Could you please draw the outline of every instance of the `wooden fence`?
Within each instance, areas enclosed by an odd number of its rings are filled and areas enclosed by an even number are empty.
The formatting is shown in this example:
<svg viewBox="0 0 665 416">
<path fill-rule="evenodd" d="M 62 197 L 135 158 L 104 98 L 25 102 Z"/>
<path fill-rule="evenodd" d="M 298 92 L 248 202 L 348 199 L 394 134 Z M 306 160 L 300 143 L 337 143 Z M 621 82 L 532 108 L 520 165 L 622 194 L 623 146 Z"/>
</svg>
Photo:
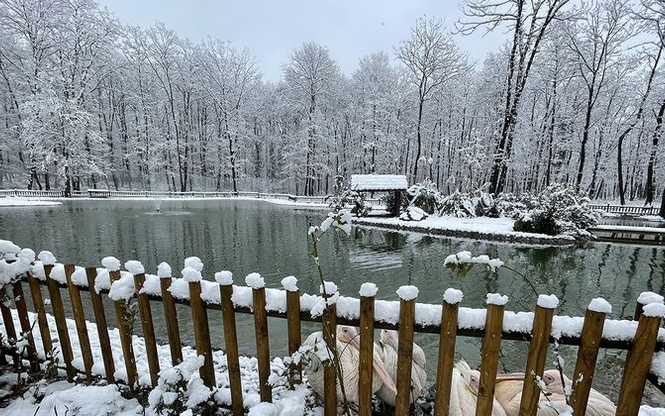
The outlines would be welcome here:
<svg viewBox="0 0 665 416">
<path fill-rule="evenodd" d="M 611 204 L 603 205 L 593 204 L 589 204 L 590 208 L 604 211 L 608 213 L 612 213 L 630 215 L 659 215 L 660 208 L 656 207 L 634 206 L 610 205 Z"/>
<path fill-rule="evenodd" d="M 617 407 L 617 415 L 634 415 L 638 412 L 654 351 L 665 351 L 665 330 L 660 329 L 660 316 L 647 316 L 638 301 L 634 320 L 627 323 L 635 329 L 634 337 L 620 339 L 603 337 L 603 329 L 618 324 L 596 308 L 587 310 L 581 328 L 560 331 L 571 318 L 554 316 L 554 305 L 542 303 L 535 307 L 532 330 L 528 331 L 512 326 L 516 313 L 504 310 L 504 305 L 488 304 L 483 324 L 474 327 L 461 325 L 459 317 L 468 312 L 457 303 L 444 300 L 441 305 L 416 304 L 416 299 L 400 299 L 397 322 L 377 319 L 378 311 L 393 310 L 396 302 L 377 300 L 372 297 L 344 298 L 345 310 L 325 309 L 323 315 L 313 317 L 311 312 L 322 298 L 300 293 L 293 283 L 285 290 L 233 285 L 231 279 L 205 280 L 173 278 L 160 273 L 160 277 L 136 273 L 133 277 L 132 296 L 136 297 L 144 339 L 151 385 L 156 385 L 160 368 L 151 305 L 158 302 L 164 308 L 172 366 L 182 362 L 180 326 L 192 324 L 197 353 L 206 357 L 199 371 L 202 381 L 211 388 L 215 385 L 210 332 L 211 325 L 223 324 L 233 415 L 244 414 L 236 325 L 236 313 L 254 314 L 261 401 L 271 401 L 271 388 L 268 382 L 270 359 L 267 316 L 288 319 L 288 354 L 296 353 L 301 344 L 301 321 L 319 322 L 329 329 L 334 344 L 335 324 L 359 326 L 363 335 L 359 363 L 361 373 L 371 376 L 373 328 L 399 329 L 399 350 L 396 414 L 408 415 L 413 332 L 439 334 L 440 340 L 436 377 L 435 415 L 448 415 L 456 338 L 461 335 L 483 338 L 480 386 L 478 393 L 478 415 L 490 415 L 502 339 L 529 341 L 529 351 L 524 374 L 542 374 L 549 344 L 553 343 L 579 345 L 574 374 L 586 376 L 576 378 L 571 402 L 576 414 L 582 414 L 586 407 L 599 348 L 628 349 Z M 101 300 L 109 291 L 100 280 L 100 274 L 107 270 L 111 285 L 121 283 L 121 271 L 65 265 L 63 275 L 55 276 L 53 265 L 44 265 L 44 276 L 26 275 L 1 289 L 0 299 L 12 299 L 12 302 L 0 302 L 0 309 L 8 337 L 17 340 L 17 334 L 10 307 L 14 306 L 22 333 L 29 333 L 32 329 L 23 284 L 28 283 L 44 353 L 53 350 L 53 344 L 41 289 L 45 285 L 49 295 L 68 379 L 73 380 L 77 373 L 73 363 L 72 340 L 67 330 L 65 298 L 71 303 L 85 376 L 91 381 L 94 362 L 87 330 L 81 291 L 88 291 L 101 348 L 105 378 L 112 383 L 117 382 L 107 326 L 107 313 Z M 125 319 L 127 303 L 116 299 L 113 312 L 117 317 L 128 386 L 133 390 L 137 385 L 136 353 L 133 349 L 132 330 Z M 534 414 L 540 393 L 534 382 L 525 382 L 521 414 Z M 369 415 L 371 410 L 371 383 L 362 379 L 359 388 L 360 415 Z M 30 338 L 25 354 L 33 372 L 39 368 L 34 340 Z M 326 415 L 336 414 L 336 392 L 333 386 L 324 397 Z M 175 303 L 187 305 L 191 308 L 192 322 L 178 322 Z M 326 385 L 335 386 L 335 371 L 326 373 Z M 294 365 L 290 370 L 299 380 L 300 368 Z M 442 317 L 434 322 L 422 317 L 426 315 Z M 130 275 L 122 271 L 125 286 Z M 17 364 L 20 358 L 14 352 L 13 358 Z M 173 294 L 186 293 L 181 299 Z M 552 334 L 556 326 L 557 339 Z"/>
</svg>

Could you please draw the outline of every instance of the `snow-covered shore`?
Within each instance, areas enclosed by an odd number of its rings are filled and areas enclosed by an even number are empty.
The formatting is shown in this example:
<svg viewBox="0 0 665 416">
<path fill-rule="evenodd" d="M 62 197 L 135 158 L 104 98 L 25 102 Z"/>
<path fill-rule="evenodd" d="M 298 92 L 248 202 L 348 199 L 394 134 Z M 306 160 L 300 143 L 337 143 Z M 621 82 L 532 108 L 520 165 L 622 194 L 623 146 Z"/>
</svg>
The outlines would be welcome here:
<svg viewBox="0 0 665 416">
<path fill-rule="evenodd" d="M 0 207 L 11 207 L 34 206 L 55 206 L 62 205 L 62 203 L 57 201 L 38 199 L 27 197 L 2 197 L 0 200 Z"/>
</svg>

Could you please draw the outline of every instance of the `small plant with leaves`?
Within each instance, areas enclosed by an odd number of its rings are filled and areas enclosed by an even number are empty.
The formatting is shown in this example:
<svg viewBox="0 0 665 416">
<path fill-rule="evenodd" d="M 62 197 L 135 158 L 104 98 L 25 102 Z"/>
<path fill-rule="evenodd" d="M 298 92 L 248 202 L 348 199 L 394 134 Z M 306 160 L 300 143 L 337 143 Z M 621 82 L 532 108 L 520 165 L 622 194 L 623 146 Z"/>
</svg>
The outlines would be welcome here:
<svg viewBox="0 0 665 416">
<path fill-rule="evenodd" d="M 193 377 L 195 373 L 203 364 L 204 356 L 198 356 L 189 358 L 174 367 L 162 369 L 159 374 L 158 385 L 149 394 L 148 399 L 149 409 L 160 415 L 179 415 L 191 409 L 192 414 L 212 414 L 209 403 L 214 394 L 209 388 L 205 386 L 199 377 Z"/>
</svg>

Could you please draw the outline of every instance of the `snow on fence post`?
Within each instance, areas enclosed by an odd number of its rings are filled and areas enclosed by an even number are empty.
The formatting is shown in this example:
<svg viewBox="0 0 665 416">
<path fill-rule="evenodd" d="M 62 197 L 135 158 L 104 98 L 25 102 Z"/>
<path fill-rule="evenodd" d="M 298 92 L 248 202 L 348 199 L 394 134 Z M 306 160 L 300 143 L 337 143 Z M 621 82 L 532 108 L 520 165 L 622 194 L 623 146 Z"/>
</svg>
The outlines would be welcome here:
<svg viewBox="0 0 665 416">
<path fill-rule="evenodd" d="M 300 292 L 297 286 L 297 279 L 293 276 L 286 276 L 281 282 L 286 291 L 287 307 L 286 314 L 287 314 L 288 348 L 288 354 L 293 355 L 298 351 L 301 345 L 301 331 L 300 308 Z M 302 383 L 302 365 L 299 361 L 297 364 L 291 362 L 289 372 L 289 382 L 291 387 Z"/>
<path fill-rule="evenodd" d="M 5 285 L 0 285 L 0 310 L 5 328 L 7 337 L 10 344 L 17 341 L 17 335 L 11 311 L 9 304 L 6 300 L 8 295 L 5 288 Z M 21 359 L 17 350 L 12 348 L 11 354 L 14 368 L 18 370 L 20 366 Z"/>
<path fill-rule="evenodd" d="M 113 358 L 105 312 L 101 295 L 98 292 L 95 287 L 95 283 L 97 272 L 96 267 L 86 267 L 85 271 L 88 284 L 95 321 L 100 344 L 105 371 L 106 380 L 110 383 L 115 383 L 115 379 L 114 374 L 115 370 L 115 366 Z"/>
<path fill-rule="evenodd" d="M 477 415 L 491 415 L 494 402 L 494 394 L 500 349 L 505 304 L 507 303 L 509 297 L 496 294 L 488 294 L 485 326 L 484 335 L 482 343 L 482 356 L 478 392 Z"/>
<path fill-rule="evenodd" d="M 641 400 L 653 356 L 661 320 L 665 315 L 665 306 L 662 302 L 651 303 L 645 306 L 637 328 L 632 347 L 627 354 L 617 407 L 617 415 L 623 416 L 638 414 Z"/>
<path fill-rule="evenodd" d="M 633 319 L 635 321 L 639 321 L 642 314 L 644 306 L 650 303 L 664 303 L 664 297 L 656 293 L 646 291 L 648 292 L 642 292 L 638 297 L 637 301 L 636 308 Z"/>
<path fill-rule="evenodd" d="M 412 357 L 414 334 L 415 312 L 415 301 L 418 295 L 418 288 L 411 285 L 406 285 L 399 288 L 396 292 L 400 298 L 399 323 L 398 348 L 397 373 L 396 380 L 397 394 L 395 401 L 395 414 L 401 415 L 405 415 L 409 413 L 411 390 Z"/>
<path fill-rule="evenodd" d="M 319 287 L 325 304 L 322 314 L 322 330 L 323 338 L 332 358 L 323 363 L 324 371 L 324 416 L 333 416 L 337 415 L 337 377 L 336 364 L 334 361 L 338 359 L 338 354 L 334 353 L 336 351 L 337 313 L 336 301 L 338 295 L 337 286 L 332 282 L 325 281 L 323 286 Z"/>
<path fill-rule="evenodd" d="M 166 324 L 170 350 L 171 360 L 173 367 L 179 364 L 183 361 L 182 352 L 182 346 L 179 331 L 179 327 L 174 299 L 169 289 L 172 282 L 172 272 L 171 267 L 165 262 L 161 262 L 158 267 L 158 276 L 160 279 L 160 285 L 164 314 L 166 318 Z"/>
<path fill-rule="evenodd" d="M 12 284 L 12 292 L 18 315 L 22 333 L 24 337 L 27 337 L 28 343 L 26 350 L 27 356 L 30 363 L 30 370 L 33 374 L 39 371 L 39 363 L 33 336 L 29 336 L 33 330 L 29 319 L 27 307 L 23 290 L 20 280 L 15 280 Z"/>
<path fill-rule="evenodd" d="M 231 393 L 231 400 L 233 416 L 241 416 L 244 414 L 239 356 L 234 305 L 232 300 L 233 290 L 233 277 L 231 271 L 222 271 L 215 273 L 215 279 L 220 286 L 220 299 L 222 314 L 224 335 L 227 358 L 227 365 L 229 373 L 229 382 Z"/>
<path fill-rule="evenodd" d="M 376 285 L 372 283 L 363 283 L 359 291 L 360 297 L 360 313 L 359 317 L 360 333 L 360 362 L 358 394 L 359 394 L 359 416 L 369 416 L 372 412 L 372 406 L 373 362 L 374 328 L 374 319 L 375 297 L 378 289 Z"/>
<path fill-rule="evenodd" d="M 75 271 L 75 266 L 71 263 L 64 266 L 65 275 L 72 306 L 72 310 L 76 327 L 86 376 L 86 380 L 90 383 L 93 379 L 92 374 L 93 359 L 91 347 L 87 329 L 85 316 L 79 288 L 72 281 L 72 275 Z"/>
<path fill-rule="evenodd" d="M 65 362 L 67 377 L 68 381 L 72 382 L 76 375 L 76 371 L 72 364 L 73 356 L 72 348 L 67 325 L 63 302 L 58 283 L 52 274 L 56 258 L 49 252 L 42 251 L 39 255 L 39 259 L 42 261 L 46 278 L 47 286 L 56 323 L 58 335 L 60 343 L 60 348 Z"/>
<path fill-rule="evenodd" d="M 246 284 L 252 288 L 253 304 L 253 310 L 258 364 L 259 380 L 259 388 L 260 398 L 262 402 L 272 402 L 272 389 L 269 383 L 270 371 L 270 352 L 266 303 L 265 284 L 264 279 L 259 273 L 251 273 L 246 276 Z"/>
<path fill-rule="evenodd" d="M 136 362 L 132 340 L 132 327 L 129 321 L 129 315 L 125 299 L 114 299 L 114 305 L 121 344 L 123 354 L 123 358 L 127 377 L 127 383 L 132 393 L 136 388 L 137 375 Z M 120 261 L 113 257 L 105 257 L 102 261 L 102 265 L 107 268 L 109 275 L 109 280 L 111 285 L 120 279 Z"/>
<path fill-rule="evenodd" d="M 182 271 L 183 278 L 188 282 L 190 302 L 195 339 L 197 354 L 204 356 L 204 362 L 199 371 L 200 376 L 205 386 L 213 389 L 216 384 L 214 370 L 207 311 L 201 298 L 201 272 L 189 266 L 187 266 Z"/>
<path fill-rule="evenodd" d="M 574 414 L 584 414 L 587 404 L 592 383 L 606 315 L 611 312 L 612 307 L 607 301 L 601 298 L 594 298 L 590 303 L 586 310 L 580 339 L 580 346 L 578 350 L 576 363 L 574 372 L 572 376 L 572 392 L 570 401 Z"/>
<path fill-rule="evenodd" d="M 38 327 L 40 332 L 45 355 L 48 356 L 52 350 L 52 340 L 46 314 L 45 306 L 40 285 L 37 278 L 33 275 L 32 271 L 28 271 L 27 276 L 29 287 L 33 301 L 34 309 L 37 314 Z"/>
<path fill-rule="evenodd" d="M 450 403 L 452 383 L 452 376 L 454 365 L 454 356 L 456 344 L 457 331 L 459 311 L 459 304 L 463 297 L 462 291 L 450 288 L 444 292 L 440 331 L 439 351 L 436 380 L 436 395 L 434 407 L 434 414 L 439 415 L 448 415 L 450 411 Z"/>
<path fill-rule="evenodd" d="M 539 398 L 541 392 L 536 383 L 532 382 L 532 375 L 537 375 L 542 377 L 544 370 L 549 344 L 549 339 L 551 332 L 554 310 L 558 305 L 558 298 L 554 295 L 539 295 L 533 321 L 532 332 L 531 330 L 532 337 L 529 346 L 529 352 L 526 364 L 524 385 L 522 391 L 522 397 L 520 405 L 520 415 L 525 415 L 536 414 L 538 407 Z"/>
<path fill-rule="evenodd" d="M 129 272 L 133 274 L 135 290 L 137 294 L 139 311 L 148 362 L 151 383 L 152 387 L 156 387 L 158 382 L 159 364 L 159 359 L 151 309 L 150 305 L 150 301 L 147 294 L 141 291 L 145 282 L 145 273 L 143 265 L 137 261 L 129 261 L 125 263 L 125 267 Z"/>
</svg>

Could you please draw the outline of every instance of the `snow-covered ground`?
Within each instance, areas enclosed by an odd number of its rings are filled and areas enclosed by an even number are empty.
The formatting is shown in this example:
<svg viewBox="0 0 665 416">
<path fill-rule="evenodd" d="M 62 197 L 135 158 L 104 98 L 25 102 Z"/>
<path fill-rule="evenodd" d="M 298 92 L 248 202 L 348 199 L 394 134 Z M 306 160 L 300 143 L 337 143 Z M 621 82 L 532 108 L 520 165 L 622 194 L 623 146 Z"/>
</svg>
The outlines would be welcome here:
<svg viewBox="0 0 665 416">
<path fill-rule="evenodd" d="M 30 206 L 53 206 L 62 205 L 62 203 L 57 201 L 44 200 L 32 198 L 24 197 L 2 197 L 0 200 L 0 207 L 7 207 Z"/>
</svg>

